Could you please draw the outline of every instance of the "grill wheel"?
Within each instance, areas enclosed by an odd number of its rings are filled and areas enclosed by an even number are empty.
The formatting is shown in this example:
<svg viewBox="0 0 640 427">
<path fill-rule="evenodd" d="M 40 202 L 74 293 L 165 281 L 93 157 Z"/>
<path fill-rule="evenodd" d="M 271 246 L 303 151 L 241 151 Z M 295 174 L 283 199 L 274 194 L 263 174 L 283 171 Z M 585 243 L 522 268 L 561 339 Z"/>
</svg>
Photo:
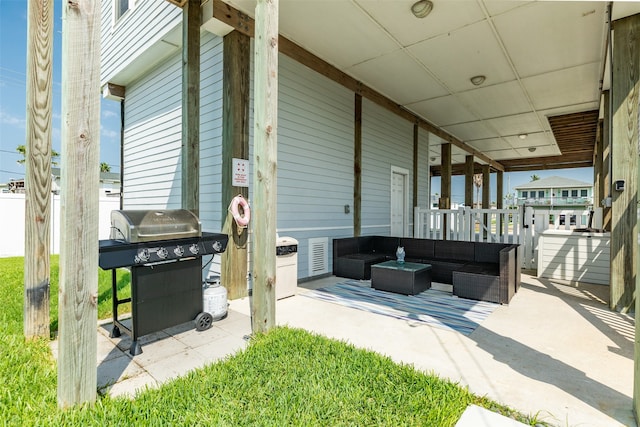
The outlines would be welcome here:
<svg viewBox="0 0 640 427">
<path fill-rule="evenodd" d="M 203 331 L 208 329 L 212 326 L 213 319 L 212 315 L 206 312 L 200 312 L 196 317 L 194 321 L 195 325 L 197 331 Z"/>
</svg>

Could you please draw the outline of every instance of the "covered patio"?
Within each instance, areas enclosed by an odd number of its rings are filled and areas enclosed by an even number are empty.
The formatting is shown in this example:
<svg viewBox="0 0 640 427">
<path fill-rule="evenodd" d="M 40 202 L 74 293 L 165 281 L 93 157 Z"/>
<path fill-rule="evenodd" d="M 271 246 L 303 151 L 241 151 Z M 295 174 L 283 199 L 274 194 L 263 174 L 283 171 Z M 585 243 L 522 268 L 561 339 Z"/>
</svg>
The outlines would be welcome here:
<svg viewBox="0 0 640 427">
<path fill-rule="evenodd" d="M 635 426 L 631 408 L 632 392 L 634 321 L 631 316 L 608 311 L 606 288 L 598 285 L 569 286 L 523 274 L 522 288 L 509 306 L 500 306 L 469 335 L 359 310 L 305 296 L 310 290 L 333 285 L 345 279 L 329 277 L 304 283 L 293 297 L 276 302 L 276 323 L 306 330 L 353 344 L 388 356 L 399 363 L 405 363 L 467 386 L 474 393 L 487 396 L 528 414 L 537 414 L 539 420 L 558 426 Z M 228 318 L 215 322 L 211 329 L 200 333 L 176 328 L 149 337 L 143 354 L 132 358 L 128 353 L 129 343 L 127 338 L 108 338 L 109 322 L 100 327 L 98 371 L 102 390 L 111 395 L 132 394 L 141 387 L 156 385 L 210 362 L 221 359 L 246 345 L 243 337 L 251 331 L 249 298 L 231 300 Z"/>
</svg>

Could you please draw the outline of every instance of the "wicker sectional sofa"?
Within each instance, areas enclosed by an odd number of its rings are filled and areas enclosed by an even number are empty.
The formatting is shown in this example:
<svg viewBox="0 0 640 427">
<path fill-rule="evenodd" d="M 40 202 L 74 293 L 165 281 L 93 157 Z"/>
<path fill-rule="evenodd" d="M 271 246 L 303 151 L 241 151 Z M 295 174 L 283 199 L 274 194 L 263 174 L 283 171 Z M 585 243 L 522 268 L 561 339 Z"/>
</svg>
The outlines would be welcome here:
<svg viewBox="0 0 640 427">
<path fill-rule="evenodd" d="M 459 297 L 508 304 L 520 286 L 521 264 L 520 245 L 511 244 L 438 240 L 381 236 L 361 236 L 361 237 L 333 239 L 333 274 L 340 277 L 367 280 L 371 278 L 371 265 L 395 258 L 395 253 L 398 246 L 404 246 L 406 261 L 430 264 L 432 281 L 453 285 L 453 293 Z"/>
</svg>

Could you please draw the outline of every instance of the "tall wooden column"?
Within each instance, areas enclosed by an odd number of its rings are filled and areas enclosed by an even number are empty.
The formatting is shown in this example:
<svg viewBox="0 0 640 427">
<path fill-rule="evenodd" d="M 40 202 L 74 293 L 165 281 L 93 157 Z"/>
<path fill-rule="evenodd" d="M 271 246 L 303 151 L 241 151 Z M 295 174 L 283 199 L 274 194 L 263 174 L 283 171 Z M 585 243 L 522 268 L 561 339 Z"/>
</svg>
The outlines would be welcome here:
<svg viewBox="0 0 640 427">
<path fill-rule="evenodd" d="M 452 148 L 450 143 L 441 144 L 441 195 L 439 203 L 440 209 L 451 209 L 451 189 L 452 163 Z"/>
<path fill-rule="evenodd" d="M 26 169 L 24 275 L 24 309 L 23 314 L 24 332 L 25 338 L 40 337 L 49 338 L 50 310 L 50 239 L 51 205 L 52 86 L 53 26 L 54 5 L 52 0 L 35 0 L 27 3 L 28 14 L 27 33 L 27 92 L 25 160 Z"/>
<path fill-rule="evenodd" d="M 473 208 L 473 191 L 474 183 L 473 185 L 474 165 L 474 155 L 467 155 L 465 158 L 465 206 Z"/>
<path fill-rule="evenodd" d="M 640 15 L 633 16 L 613 22 L 613 51 L 612 55 L 613 73 L 611 96 L 612 129 L 611 152 L 611 178 L 613 183 L 624 179 L 624 190 L 612 190 L 612 207 L 611 212 L 612 226 L 610 251 L 611 255 L 610 308 L 624 312 L 635 308 L 635 339 L 633 408 L 637 423 L 640 419 L 640 300 L 634 296 L 640 280 L 637 275 L 638 237 L 638 223 L 640 212 L 638 208 L 638 181 L 640 177 L 638 169 L 638 141 L 640 136 L 638 118 L 639 111 L 640 73 Z"/>
<path fill-rule="evenodd" d="M 603 128 L 603 124 L 602 120 L 599 120 L 596 135 L 596 141 L 594 149 L 593 174 L 594 189 L 593 196 L 593 204 L 594 208 L 601 206 L 601 202 L 604 197 L 603 163 L 603 138 L 602 134 Z"/>
<path fill-rule="evenodd" d="M 603 118 L 602 140 L 603 144 L 602 148 L 603 152 L 602 157 L 603 161 L 602 170 L 603 190 L 602 199 L 608 199 L 611 195 L 611 127 L 610 91 L 603 91 L 604 120 Z M 603 228 L 607 231 L 611 231 L 611 206 L 603 206 Z"/>
<path fill-rule="evenodd" d="M 482 166 L 482 174 L 483 178 L 482 185 L 482 209 L 490 209 L 490 165 L 486 164 Z"/>
<path fill-rule="evenodd" d="M 496 171 L 496 209 L 503 209 L 504 205 L 503 201 L 504 201 L 503 179 L 504 173 L 503 171 Z M 498 225 L 497 223 L 498 230 L 498 234 L 501 236 L 505 234 L 508 234 L 508 230 L 502 230 L 505 225 L 502 221 L 502 215 L 498 215 Z"/>
<path fill-rule="evenodd" d="M 275 256 L 276 238 L 277 172 L 277 134 L 278 86 L 278 0 L 258 0 L 255 12 L 255 50 L 254 73 L 254 142 L 253 161 L 255 170 L 253 176 L 254 189 L 253 208 L 254 254 L 253 279 L 252 331 L 256 333 L 265 332 L 275 325 L 275 298 L 276 260 Z"/>
<path fill-rule="evenodd" d="M 418 194 L 419 182 L 418 178 L 419 170 L 419 161 L 418 163 L 419 156 L 418 152 L 419 144 L 419 127 L 416 122 L 413 127 L 413 183 L 412 206 L 411 213 L 418 205 Z"/>
<path fill-rule="evenodd" d="M 360 94 L 356 93 L 354 97 L 354 170 L 353 219 L 353 234 L 355 238 L 361 235 L 361 197 L 362 155 L 362 97 Z"/>
<path fill-rule="evenodd" d="M 100 0 L 87 0 L 82 2 L 64 2 L 62 20 L 62 116 L 61 139 L 62 143 L 61 198 L 61 224 L 59 298 L 59 345 L 57 398 L 60 408 L 96 400 L 97 383 L 96 359 L 97 354 L 98 246 L 100 115 Z"/>
<path fill-rule="evenodd" d="M 638 148 L 639 128 L 638 124 L 640 81 L 640 14 L 613 22 L 614 48 L 612 59 L 613 66 L 612 97 L 612 108 L 613 116 L 611 154 L 612 158 L 611 176 L 614 187 L 612 194 L 612 216 L 611 255 L 610 308 L 626 313 L 633 309 L 636 285 L 637 230 Z M 615 182 L 624 182 L 624 190 L 615 190 Z"/>
<path fill-rule="evenodd" d="M 199 107 L 200 87 L 200 35 L 201 15 L 200 0 L 188 0 L 183 7 L 182 86 L 182 154 L 181 201 L 182 207 L 199 215 L 199 167 L 200 145 L 199 137 L 200 111 Z"/>
<path fill-rule="evenodd" d="M 221 200 L 222 224 L 222 232 L 229 236 L 229 242 L 226 251 L 222 254 L 221 271 L 221 281 L 227 289 L 229 299 L 241 298 L 247 295 L 247 253 L 248 229 L 238 228 L 228 208 L 232 198 L 239 194 L 248 199 L 248 187 L 239 187 L 233 186 L 233 158 L 249 160 L 249 100 L 250 78 L 250 37 L 237 31 L 233 31 L 224 37 L 223 56 L 223 122 L 222 155 L 222 196 Z"/>
</svg>

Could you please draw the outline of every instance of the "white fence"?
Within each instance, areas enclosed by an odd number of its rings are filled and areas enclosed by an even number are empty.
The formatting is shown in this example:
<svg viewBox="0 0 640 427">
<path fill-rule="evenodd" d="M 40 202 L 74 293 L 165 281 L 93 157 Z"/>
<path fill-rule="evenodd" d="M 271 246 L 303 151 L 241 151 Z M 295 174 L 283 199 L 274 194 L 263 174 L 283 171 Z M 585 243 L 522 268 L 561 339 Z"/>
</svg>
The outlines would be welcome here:
<svg viewBox="0 0 640 427">
<path fill-rule="evenodd" d="M 517 243 L 522 245 L 522 268 L 535 269 L 537 265 L 538 253 L 538 237 L 544 231 L 550 228 L 559 229 L 591 228 L 602 229 L 603 208 L 595 208 L 592 214 L 589 210 L 534 210 L 531 206 L 515 210 L 511 209 L 473 209 L 466 207 L 453 210 L 414 208 L 414 237 L 419 238 L 510 243 Z M 588 223 L 591 216 L 591 224 Z"/>
<path fill-rule="evenodd" d="M 3 226 L 0 238 L 0 257 L 23 256 L 25 243 L 25 194 L 0 193 L 0 222 Z M 119 209 L 119 198 L 101 197 L 99 203 L 99 239 L 108 239 L 110 232 L 110 211 Z M 51 227 L 50 252 L 58 255 L 60 248 L 60 195 L 52 195 L 51 206 Z"/>
</svg>

